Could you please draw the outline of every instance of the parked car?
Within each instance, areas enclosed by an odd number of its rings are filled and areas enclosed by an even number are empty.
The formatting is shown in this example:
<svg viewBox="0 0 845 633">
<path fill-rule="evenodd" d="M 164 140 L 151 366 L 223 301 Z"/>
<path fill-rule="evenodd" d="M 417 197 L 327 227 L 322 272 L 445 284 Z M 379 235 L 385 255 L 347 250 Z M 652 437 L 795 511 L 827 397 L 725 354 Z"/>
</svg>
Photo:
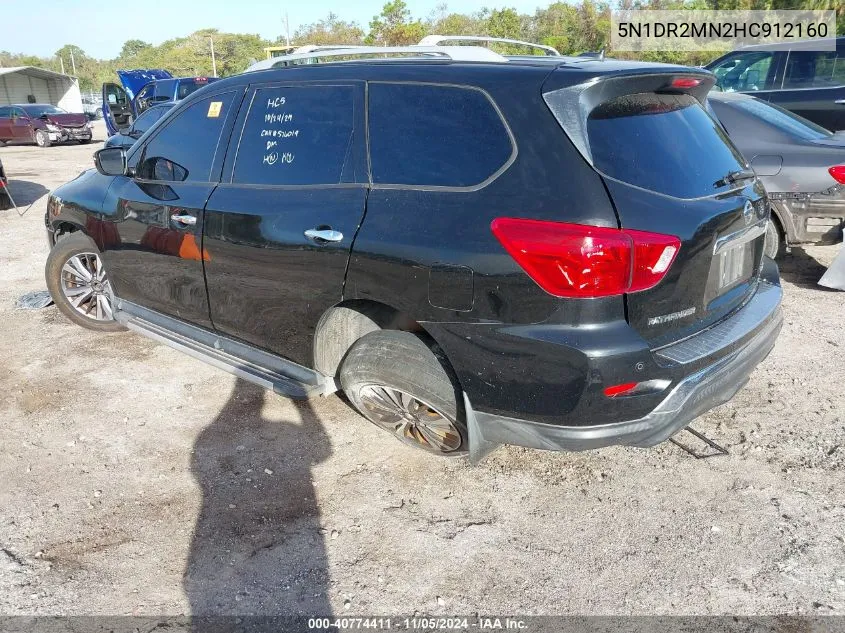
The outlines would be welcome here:
<svg viewBox="0 0 845 633">
<path fill-rule="evenodd" d="M 718 118 L 766 188 L 772 209 L 766 240 L 766 255 L 774 258 L 785 246 L 803 243 L 830 244 L 840 241 L 845 223 L 845 133 L 835 134 L 789 111 L 751 96 L 737 93 L 714 93 L 709 96 L 709 101 Z"/>
<path fill-rule="evenodd" d="M 791 111 L 823 127 L 834 131 L 845 130 L 845 37 L 835 38 L 835 51 L 819 51 L 819 41 L 794 42 L 787 50 L 781 50 L 784 44 L 749 46 L 723 56 L 705 66 L 717 75 L 716 89 L 727 92 L 746 92 Z"/>
<path fill-rule="evenodd" d="M 121 147 L 128 150 L 138 139 L 173 107 L 174 102 L 168 102 L 155 105 L 147 109 L 136 119 L 125 133 L 120 132 L 108 138 L 104 143 L 104 147 Z"/>
<path fill-rule="evenodd" d="M 131 149 L 100 149 L 93 169 L 52 192 L 45 220 L 52 247 L 45 270 L 48 288 L 65 317 L 100 332 L 130 327 L 289 397 L 309 397 L 342 389 L 363 416 L 407 443 L 440 455 L 482 454 L 487 446 L 508 443 L 553 450 L 579 450 L 614 444 L 650 446 L 669 438 L 703 412 L 731 398 L 772 348 L 781 326 L 781 290 L 775 263 L 762 255 L 769 208 L 762 186 L 727 136 L 703 108 L 715 77 L 707 71 L 670 65 L 555 57 L 507 58 L 480 47 L 438 47 L 453 63 L 434 63 L 430 57 L 298 65 L 229 77 L 181 101 Z"/>
<path fill-rule="evenodd" d="M 92 139 L 92 129 L 85 114 L 72 114 L 56 106 L 48 104 L 20 104 L 8 106 L 0 106 L 0 141 L 33 142 L 42 147 L 48 147 L 53 143 L 75 140 L 81 143 L 90 143 Z"/>
<path fill-rule="evenodd" d="M 110 82 L 103 84 L 103 97 L 102 110 L 108 132 L 112 136 L 122 129 L 128 128 L 134 120 L 145 110 L 155 104 L 170 102 L 178 102 L 194 92 L 218 79 L 214 77 L 191 77 L 175 78 L 167 71 L 159 69 L 117 70 L 120 84 Z"/>
<path fill-rule="evenodd" d="M 101 119 L 103 116 L 102 104 L 89 97 L 84 96 L 82 99 L 83 112 L 92 120 Z"/>
<path fill-rule="evenodd" d="M 5 210 L 10 208 L 13 206 L 11 197 L 8 191 L 8 180 L 3 165 L 2 160 L 0 160 L 0 210 Z"/>
</svg>

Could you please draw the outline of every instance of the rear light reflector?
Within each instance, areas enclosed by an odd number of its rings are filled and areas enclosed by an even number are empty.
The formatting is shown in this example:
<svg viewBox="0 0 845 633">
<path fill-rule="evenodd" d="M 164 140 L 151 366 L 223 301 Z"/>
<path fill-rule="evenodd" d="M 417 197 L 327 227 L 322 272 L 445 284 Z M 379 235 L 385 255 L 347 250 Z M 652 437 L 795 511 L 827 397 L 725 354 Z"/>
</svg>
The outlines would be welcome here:
<svg viewBox="0 0 845 633">
<path fill-rule="evenodd" d="M 681 88 L 683 89 L 697 87 L 702 83 L 702 79 L 698 78 L 690 77 L 679 77 L 674 79 L 673 79 L 670 85 L 674 88 Z"/>
<path fill-rule="evenodd" d="M 555 296 L 573 298 L 603 297 L 645 290 L 657 285 L 669 269 L 681 247 L 678 237 L 643 231 L 514 218 L 497 218 L 491 224 L 491 230 L 509 254 L 542 289 Z"/>
<path fill-rule="evenodd" d="M 637 387 L 638 383 L 636 382 L 631 382 L 629 383 L 625 383 L 605 388 L 603 393 L 608 397 L 615 397 L 626 393 L 632 390 Z"/>
<path fill-rule="evenodd" d="M 610 398 L 625 396 L 638 395 L 650 393 L 657 393 L 666 389 L 672 382 L 666 379 L 655 379 L 649 381 L 625 383 L 605 388 L 603 393 Z"/>
<path fill-rule="evenodd" d="M 845 165 L 839 165 L 828 168 L 829 173 L 837 182 L 841 184 L 845 184 Z"/>
</svg>

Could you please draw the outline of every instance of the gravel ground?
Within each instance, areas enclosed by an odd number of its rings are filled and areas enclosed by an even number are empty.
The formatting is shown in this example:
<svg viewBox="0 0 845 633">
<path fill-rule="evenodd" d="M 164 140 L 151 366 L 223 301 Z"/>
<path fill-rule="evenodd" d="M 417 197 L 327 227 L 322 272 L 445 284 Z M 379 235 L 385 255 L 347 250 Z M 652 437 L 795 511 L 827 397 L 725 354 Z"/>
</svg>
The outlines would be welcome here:
<svg viewBox="0 0 845 633">
<path fill-rule="evenodd" d="M 814 285 L 840 247 L 800 250 L 783 260 L 785 326 L 776 348 L 734 400 L 696 421 L 694 426 L 731 450 L 728 456 L 697 461 L 669 442 L 651 449 L 614 448 L 584 453 L 556 454 L 516 448 L 500 449 L 475 468 L 460 460 L 441 460 L 408 450 L 358 416 L 338 396 L 299 404 L 268 394 L 182 354 L 131 333 L 98 335 L 72 325 L 52 307 L 37 312 L 15 309 L 15 300 L 25 292 L 42 289 L 46 249 L 42 199 L 26 215 L 0 211 L 0 318 L 3 324 L 0 345 L 0 608 L 1 614 L 396 614 L 423 613 L 602 614 L 843 613 L 845 609 L 845 360 L 845 295 Z M 42 149 L 30 145 L 0 148 L 14 195 L 24 206 L 91 165 L 91 146 L 68 145 Z"/>
</svg>

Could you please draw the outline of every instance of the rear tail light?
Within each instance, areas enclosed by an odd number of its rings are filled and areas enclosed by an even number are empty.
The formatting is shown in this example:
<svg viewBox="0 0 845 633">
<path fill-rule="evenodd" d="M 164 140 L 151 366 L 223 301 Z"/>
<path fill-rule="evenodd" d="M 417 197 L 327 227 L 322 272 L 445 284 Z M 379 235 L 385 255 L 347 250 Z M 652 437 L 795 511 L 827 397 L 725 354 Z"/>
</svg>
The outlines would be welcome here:
<svg viewBox="0 0 845 633">
<path fill-rule="evenodd" d="M 841 184 L 845 184 L 845 165 L 839 165 L 828 168 L 829 173 L 837 182 Z"/>
<path fill-rule="evenodd" d="M 555 296 L 574 298 L 602 297 L 645 290 L 657 285 L 671 266 L 681 245 L 678 237 L 642 231 L 513 218 L 497 218 L 491 224 L 491 230 L 509 254 L 542 289 Z"/>
</svg>

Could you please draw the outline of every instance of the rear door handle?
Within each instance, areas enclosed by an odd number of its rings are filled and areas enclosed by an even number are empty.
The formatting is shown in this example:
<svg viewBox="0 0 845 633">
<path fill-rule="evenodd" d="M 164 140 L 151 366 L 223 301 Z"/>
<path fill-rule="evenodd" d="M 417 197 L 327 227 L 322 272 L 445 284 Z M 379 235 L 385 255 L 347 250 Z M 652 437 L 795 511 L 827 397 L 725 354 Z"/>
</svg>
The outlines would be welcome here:
<svg viewBox="0 0 845 633">
<path fill-rule="evenodd" d="M 339 242 L 343 239 L 343 234 L 339 231 L 328 229 L 311 229 L 304 231 L 305 238 L 306 237 L 314 241 Z"/>
<path fill-rule="evenodd" d="M 171 220 L 176 223 L 186 225 L 195 225 L 198 219 L 194 216 L 190 215 L 172 214 L 171 216 Z"/>
</svg>

